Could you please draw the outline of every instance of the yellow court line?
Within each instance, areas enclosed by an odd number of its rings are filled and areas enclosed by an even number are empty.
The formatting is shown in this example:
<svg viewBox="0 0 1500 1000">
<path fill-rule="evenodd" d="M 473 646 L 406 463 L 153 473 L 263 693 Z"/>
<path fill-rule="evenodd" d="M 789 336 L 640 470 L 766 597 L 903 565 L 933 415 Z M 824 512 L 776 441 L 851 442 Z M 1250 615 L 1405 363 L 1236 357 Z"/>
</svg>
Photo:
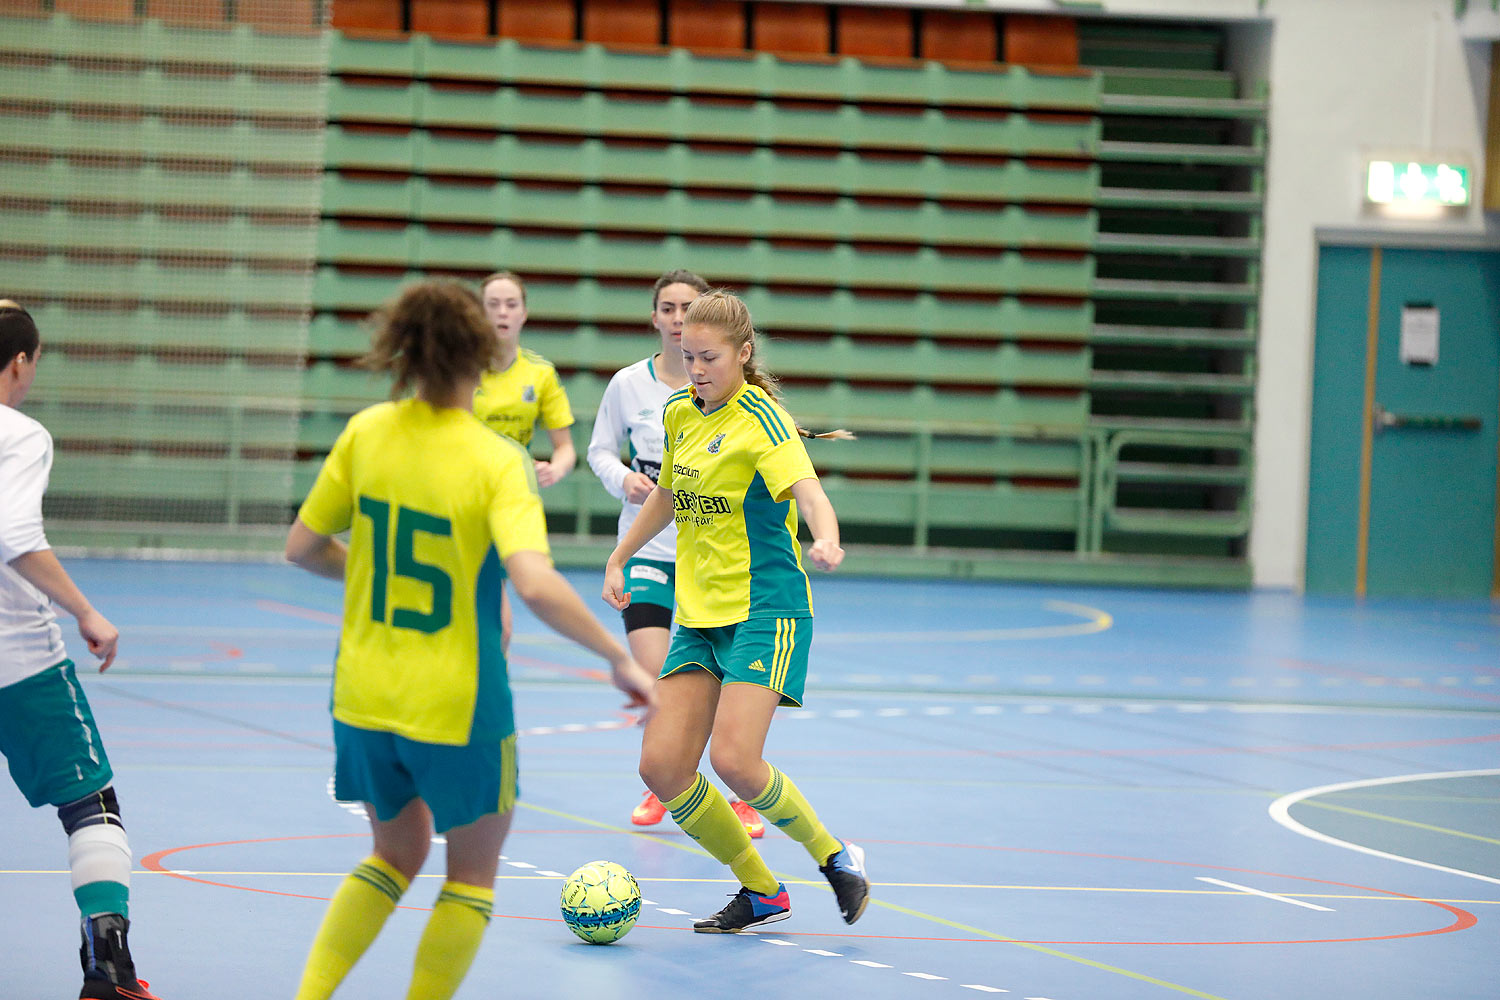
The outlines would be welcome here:
<svg viewBox="0 0 1500 1000">
<path fill-rule="evenodd" d="M 1109 613 L 1089 606 L 1056 600 L 1043 601 L 1044 609 L 1081 616 L 1085 621 L 1063 625 L 1019 626 L 1015 627 L 974 630 L 900 631 L 844 633 L 819 633 L 819 640 L 826 642 L 849 643 L 884 643 L 930 639 L 948 642 L 985 642 L 1005 640 L 1029 640 L 1087 635 L 1105 631 L 1113 626 L 1113 618 Z"/>
<path fill-rule="evenodd" d="M 1493 838 L 1406 819 L 1324 802 L 1305 800 L 1302 804 L 1391 823 L 1500 846 L 1500 839 Z"/>
<path fill-rule="evenodd" d="M 1228 1000 L 1223 997 L 1045 946 L 1022 941 L 872 897 L 868 901 L 875 906 L 979 936 L 1014 945 L 1025 949 L 1165 988 L 1205 1000 Z M 593 827 L 628 834 L 634 831 L 530 803 L 519 802 L 522 807 L 556 817 L 569 819 Z M 672 841 L 666 838 L 635 834 L 649 840 L 687 852 L 708 856 L 701 849 Z M 773 870 L 773 874 L 783 881 L 814 886 L 818 884 L 793 878 Z M 817 886 L 827 891 L 832 891 L 825 886 Z"/>
<path fill-rule="evenodd" d="M 1228 1000 L 1220 996 L 1105 963 L 1075 955 L 1050 947 L 1016 939 L 871 897 L 870 902 L 876 905 L 902 914 L 927 920 L 972 934 L 1015 945 L 1024 949 L 1148 983 L 1206 1000 Z"/>
</svg>

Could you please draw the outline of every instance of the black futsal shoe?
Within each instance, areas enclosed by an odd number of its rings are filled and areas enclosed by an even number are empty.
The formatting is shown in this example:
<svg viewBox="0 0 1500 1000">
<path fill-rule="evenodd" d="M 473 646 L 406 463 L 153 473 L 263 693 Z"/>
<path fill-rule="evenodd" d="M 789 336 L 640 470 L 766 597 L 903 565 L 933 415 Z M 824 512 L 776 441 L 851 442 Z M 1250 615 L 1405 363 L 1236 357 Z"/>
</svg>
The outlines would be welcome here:
<svg viewBox="0 0 1500 1000">
<path fill-rule="evenodd" d="M 840 851 L 830 857 L 819 869 L 829 882 L 835 894 L 841 914 L 846 924 L 852 924 L 858 920 L 864 911 L 869 899 L 869 883 L 866 875 L 864 850 L 857 845 L 845 843 Z"/>
<path fill-rule="evenodd" d="M 700 933 L 736 933 L 788 918 L 790 911 L 789 895 L 784 885 L 778 884 L 776 893 L 771 895 L 761 895 L 746 887 L 742 887 L 726 906 L 712 917 L 694 922 L 693 930 Z"/>
</svg>

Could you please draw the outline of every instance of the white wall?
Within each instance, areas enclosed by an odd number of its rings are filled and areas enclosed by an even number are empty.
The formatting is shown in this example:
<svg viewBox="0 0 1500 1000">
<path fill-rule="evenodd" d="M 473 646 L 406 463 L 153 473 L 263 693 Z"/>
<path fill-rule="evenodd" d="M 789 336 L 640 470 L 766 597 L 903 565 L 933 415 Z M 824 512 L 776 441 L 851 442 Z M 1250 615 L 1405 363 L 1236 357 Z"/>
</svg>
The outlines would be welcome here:
<svg viewBox="0 0 1500 1000">
<path fill-rule="evenodd" d="M 1316 228 L 1361 226 L 1382 231 L 1451 230 L 1473 234 L 1486 228 L 1477 202 L 1466 214 L 1440 222 L 1383 220 L 1366 215 L 1361 206 L 1363 155 L 1383 153 L 1465 158 L 1478 169 L 1483 163 L 1489 64 L 1489 44 L 1462 42 L 1452 0 L 1268 0 L 1264 13 L 1273 19 L 1269 64 L 1271 104 L 1257 405 L 1255 507 L 1251 551 L 1257 585 L 1301 587 L 1304 571 L 1317 244 Z"/>
</svg>

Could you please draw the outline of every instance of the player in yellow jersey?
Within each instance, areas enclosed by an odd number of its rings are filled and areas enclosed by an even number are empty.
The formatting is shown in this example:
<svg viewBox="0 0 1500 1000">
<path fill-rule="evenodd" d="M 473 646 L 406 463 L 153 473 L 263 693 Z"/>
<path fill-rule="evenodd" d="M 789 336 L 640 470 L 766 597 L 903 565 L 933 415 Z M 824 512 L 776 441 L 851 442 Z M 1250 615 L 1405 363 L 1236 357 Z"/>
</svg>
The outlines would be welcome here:
<svg viewBox="0 0 1500 1000">
<path fill-rule="evenodd" d="M 763 757 L 765 739 L 777 705 L 801 705 L 812 629 L 811 594 L 796 533 L 799 508 L 812 534 L 811 561 L 829 571 L 843 561 L 836 515 L 817 478 L 800 438 L 806 434 L 779 404 L 774 380 L 758 367 L 754 326 L 744 302 L 723 291 L 697 297 L 687 310 L 680 344 L 690 384 L 667 399 L 664 414 L 665 441 L 659 482 L 607 562 L 603 597 L 618 610 L 631 604 L 623 567 L 643 544 L 676 521 L 676 630 L 657 685 L 658 711 L 646 725 L 639 772 L 679 826 L 733 872 L 743 887 L 720 912 L 693 925 L 701 933 L 732 933 L 787 918 L 790 908 L 787 890 L 770 872 L 723 795 L 697 769 L 706 746 L 715 772 L 744 801 L 807 849 L 833 888 L 844 921 L 854 923 L 869 901 L 863 849 L 832 837 L 794 783 Z"/>
<path fill-rule="evenodd" d="M 523 279 L 511 271 L 498 271 L 480 281 L 480 296 L 497 343 L 497 355 L 483 374 L 473 400 L 474 413 L 486 426 L 528 448 L 539 420 L 547 430 L 553 451 L 551 459 L 535 461 L 536 481 L 541 488 L 556 484 L 575 467 L 577 456 L 569 428 L 574 422 L 570 404 L 552 363 L 537 353 L 520 347 L 520 337 L 528 317 Z M 508 651 L 512 627 L 511 608 L 501 591 L 502 643 Z"/>
<path fill-rule="evenodd" d="M 345 583 L 344 612 L 332 694 L 336 795 L 368 804 L 375 849 L 340 886 L 323 920 L 304 970 L 296 1000 L 326 1000 L 369 946 L 426 860 L 434 830 L 447 833 L 447 876 L 419 945 L 408 1000 L 450 998 L 471 965 L 492 910 L 496 867 L 516 796 L 515 728 L 506 661 L 501 645 L 498 593 L 507 576 L 523 601 L 549 626 L 609 661 L 614 684 L 629 695 L 631 706 L 651 706 L 652 680 L 589 612 L 552 564 L 531 460 L 515 442 L 489 432 L 470 412 L 475 387 L 497 348 L 476 294 L 455 282 L 428 282 L 411 287 L 380 313 L 367 367 L 394 373 L 396 395 L 413 388 L 414 396 L 372 406 L 351 418 L 325 462 L 287 537 L 286 555 L 295 565 Z M 332 536 L 348 530 L 348 546 Z"/>
<path fill-rule="evenodd" d="M 570 404 L 552 363 L 538 353 L 520 347 L 520 338 L 528 317 L 524 284 L 519 276 L 506 270 L 487 276 L 481 284 L 481 297 L 499 347 L 494 362 L 483 374 L 474 399 L 474 414 L 487 426 L 528 448 L 539 420 L 548 433 L 553 451 L 551 459 L 534 462 L 538 486 L 549 487 L 564 478 L 576 465 L 577 455 L 569 429 L 574 422 Z"/>
<path fill-rule="evenodd" d="M 710 290 L 707 282 L 694 272 L 678 269 L 663 273 L 654 284 L 651 323 L 659 337 L 660 351 L 615 373 L 605 390 L 596 417 L 586 457 L 605 490 L 623 501 L 616 538 L 623 538 L 655 485 L 660 472 L 663 449 L 662 415 L 667 399 L 688 384 L 681 351 L 682 326 L 686 310 L 699 295 Z M 632 599 L 621 615 L 632 653 L 648 672 L 659 673 L 669 648 L 674 592 L 676 531 L 666 528 L 637 552 L 624 569 Z M 649 790 L 630 815 L 633 825 L 652 826 L 662 821 L 666 811 L 659 798 Z M 730 803 L 752 838 L 764 837 L 764 822 L 744 801 L 735 798 Z M 629 461 L 622 461 L 622 449 L 628 449 Z"/>
</svg>

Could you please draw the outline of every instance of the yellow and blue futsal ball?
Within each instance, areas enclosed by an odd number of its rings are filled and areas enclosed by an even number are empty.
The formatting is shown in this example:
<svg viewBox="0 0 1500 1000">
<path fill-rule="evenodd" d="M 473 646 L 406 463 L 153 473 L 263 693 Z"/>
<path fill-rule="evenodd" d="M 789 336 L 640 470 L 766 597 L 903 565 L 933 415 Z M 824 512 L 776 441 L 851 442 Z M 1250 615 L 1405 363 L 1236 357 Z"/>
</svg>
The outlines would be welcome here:
<svg viewBox="0 0 1500 1000">
<path fill-rule="evenodd" d="M 561 913 L 569 928 L 581 939 L 592 944 L 608 944 L 620 939 L 634 926 L 640 912 L 641 894 L 636 880 L 624 867 L 616 863 L 601 860 L 591 862 L 580 867 L 567 878 L 561 894 Z"/>
</svg>

